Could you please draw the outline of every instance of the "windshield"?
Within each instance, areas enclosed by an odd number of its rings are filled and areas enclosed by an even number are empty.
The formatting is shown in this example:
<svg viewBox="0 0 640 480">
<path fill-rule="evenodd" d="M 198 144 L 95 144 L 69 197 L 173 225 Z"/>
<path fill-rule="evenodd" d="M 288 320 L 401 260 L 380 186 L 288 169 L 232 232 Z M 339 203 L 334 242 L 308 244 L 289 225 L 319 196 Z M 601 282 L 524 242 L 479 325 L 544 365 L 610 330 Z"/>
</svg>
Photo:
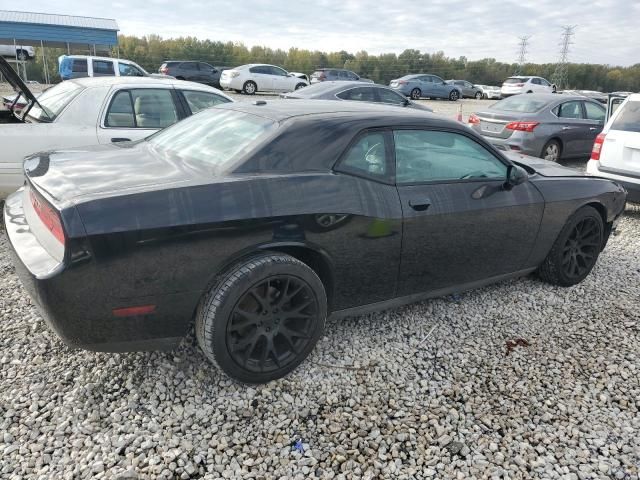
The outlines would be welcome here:
<svg viewBox="0 0 640 480">
<path fill-rule="evenodd" d="M 518 96 L 509 97 L 498 102 L 489 108 L 494 110 L 527 113 L 532 113 L 541 110 L 546 105 L 550 103 L 548 100 L 542 99 L 537 99 L 533 98 L 529 95 L 516 95 Z"/>
<path fill-rule="evenodd" d="M 210 171 L 215 175 L 221 175 L 230 171 L 235 165 L 235 160 L 254 149 L 267 135 L 277 127 L 277 123 L 273 120 L 246 113 L 229 110 L 212 108 L 205 110 L 161 131 L 147 139 L 148 144 L 157 151 Z"/>
<path fill-rule="evenodd" d="M 623 107 L 611 125 L 611 130 L 627 131 L 632 132 L 640 132 L 640 101 L 628 101 Z"/>
<path fill-rule="evenodd" d="M 74 82 L 64 81 L 63 82 L 45 91 L 37 98 L 38 102 L 29 110 L 28 117 L 43 122 L 53 121 L 60 113 L 84 88 Z"/>
<path fill-rule="evenodd" d="M 521 83 L 525 83 L 530 79 L 527 77 L 511 77 L 513 78 L 509 78 L 503 83 L 508 84 L 514 84 Z"/>
</svg>

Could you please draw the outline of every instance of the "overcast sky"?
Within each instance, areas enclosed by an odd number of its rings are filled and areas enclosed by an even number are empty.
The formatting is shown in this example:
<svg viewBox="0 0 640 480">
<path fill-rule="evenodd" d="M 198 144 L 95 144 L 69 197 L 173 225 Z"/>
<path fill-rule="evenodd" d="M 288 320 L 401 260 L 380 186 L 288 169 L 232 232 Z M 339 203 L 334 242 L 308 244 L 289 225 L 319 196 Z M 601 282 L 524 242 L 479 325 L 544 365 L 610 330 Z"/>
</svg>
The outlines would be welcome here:
<svg viewBox="0 0 640 480">
<path fill-rule="evenodd" d="M 519 35 L 531 35 L 527 59 L 532 62 L 555 62 L 558 58 L 562 24 L 577 25 L 569 61 L 621 65 L 640 63 L 640 30 L 637 25 L 640 14 L 640 0 L 534 0 L 433 0 L 416 2 L 406 1 L 335 0 L 293 1 L 262 0 L 220 1 L 188 0 L 116 0 L 112 2 L 88 2 L 84 0 L 37 0 L 13 5 L 17 9 L 41 12 L 115 18 L 123 34 L 140 35 L 155 33 L 166 38 L 191 35 L 203 39 L 243 42 L 247 46 L 259 45 L 287 49 L 292 46 L 327 51 L 346 50 L 352 52 L 366 49 L 369 53 L 400 52 L 409 47 L 426 52 L 444 51 L 450 57 L 466 56 L 469 60 L 491 57 L 512 63 L 517 57 Z"/>
</svg>

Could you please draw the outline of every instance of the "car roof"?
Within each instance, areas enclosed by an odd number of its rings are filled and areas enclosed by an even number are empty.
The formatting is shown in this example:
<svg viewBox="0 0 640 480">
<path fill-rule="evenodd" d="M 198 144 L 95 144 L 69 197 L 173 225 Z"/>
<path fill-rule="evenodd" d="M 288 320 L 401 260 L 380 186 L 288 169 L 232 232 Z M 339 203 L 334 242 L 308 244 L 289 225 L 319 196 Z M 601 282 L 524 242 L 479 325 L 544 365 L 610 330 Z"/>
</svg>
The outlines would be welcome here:
<svg viewBox="0 0 640 480">
<path fill-rule="evenodd" d="M 356 87 L 361 88 L 371 87 L 384 88 L 393 91 L 392 89 L 384 85 L 377 84 L 358 81 L 335 81 L 326 81 L 313 84 L 297 91 L 292 92 L 292 94 L 304 94 L 308 92 L 323 92 L 340 91 Z"/>
<path fill-rule="evenodd" d="M 312 100 L 302 99 L 293 101 L 277 99 L 278 100 L 259 100 L 252 102 L 244 102 L 228 103 L 215 108 L 223 108 L 252 114 L 277 121 L 282 121 L 297 117 L 305 117 L 314 116 L 327 118 L 348 116 L 354 119 L 370 120 L 374 119 L 378 120 L 385 119 L 394 124 L 396 123 L 421 124 L 428 120 L 427 123 L 450 127 L 454 126 L 460 129 L 460 123 L 420 110 L 400 109 L 395 106 L 376 103 L 360 102 L 337 102 L 333 100 Z"/>
<path fill-rule="evenodd" d="M 125 63 L 134 64 L 136 63 L 134 62 L 126 59 L 111 57 L 100 56 L 82 55 L 65 55 L 65 57 L 75 59 L 90 59 L 110 61 L 117 61 Z"/>
<path fill-rule="evenodd" d="M 66 80 L 66 82 L 72 82 L 86 88 L 101 86 L 115 86 L 130 85 L 134 86 L 147 85 L 161 85 L 165 86 L 169 85 L 181 88 L 186 88 L 210 91 L 226 95 L 215 88 L 199 83 L 169 78 L 145 77 L 140 77 L 126 76 L 122 77 L 112 76 L 103 76 L 99 77 L 85 77 Z"/>
</svg>

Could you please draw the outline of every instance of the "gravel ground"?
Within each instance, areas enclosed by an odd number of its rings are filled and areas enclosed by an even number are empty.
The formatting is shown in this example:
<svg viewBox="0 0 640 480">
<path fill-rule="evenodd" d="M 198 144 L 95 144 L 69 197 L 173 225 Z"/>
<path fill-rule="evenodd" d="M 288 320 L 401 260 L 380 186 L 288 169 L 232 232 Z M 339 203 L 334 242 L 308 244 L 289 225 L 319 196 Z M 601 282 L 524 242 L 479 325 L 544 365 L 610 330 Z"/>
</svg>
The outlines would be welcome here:
<svg viewBox="0 0 640 480">
<path fill-rule="evenodd" d="M 258 388 L 236 384 L 208 364 L 189 338 L 173 353 L 103 354 L 69 350 L 47 329 L 13 272 L 3 231 L 0 235 L 0 479 L 154 478 L 357 479 L 492 478 L 637 479 L 640 465 L 640 255 L 640 208 L 629 208 L 617 236 L 612 238 L 593 273 L 581 285 L 566 289 L 551 287 L 532 277 L 385 312 L 328 323 L 326 334 L 308 361 L 286 378 Z"/>
</svg>

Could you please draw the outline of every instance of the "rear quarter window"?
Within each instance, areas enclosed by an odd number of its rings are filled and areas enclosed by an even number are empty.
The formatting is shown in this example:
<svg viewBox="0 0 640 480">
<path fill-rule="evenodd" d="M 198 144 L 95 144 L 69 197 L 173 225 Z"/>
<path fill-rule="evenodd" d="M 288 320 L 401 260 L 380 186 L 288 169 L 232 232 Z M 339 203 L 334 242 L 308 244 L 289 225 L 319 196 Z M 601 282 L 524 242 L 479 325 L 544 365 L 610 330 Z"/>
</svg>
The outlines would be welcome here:
<svg viewBox="0 0 640 480">
<path fill-rule="evenodd" d="M 612 130 L 635 132 L 640 132 L 640 101 L 629 101 L 621 107 L 610 128 Z"/>
</svg>

